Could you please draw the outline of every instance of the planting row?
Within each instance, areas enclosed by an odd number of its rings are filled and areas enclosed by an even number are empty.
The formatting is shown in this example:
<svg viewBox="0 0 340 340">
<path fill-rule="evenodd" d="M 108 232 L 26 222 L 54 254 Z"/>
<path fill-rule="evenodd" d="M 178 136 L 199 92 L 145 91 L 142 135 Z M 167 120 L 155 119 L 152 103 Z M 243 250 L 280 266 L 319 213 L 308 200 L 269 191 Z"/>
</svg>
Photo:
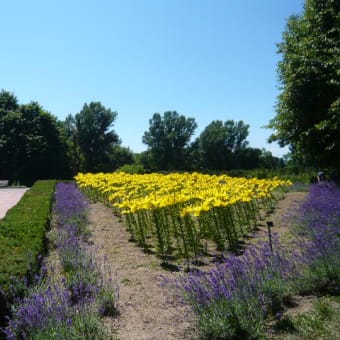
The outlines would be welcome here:
<svg viewBox="0 0 340 340">
<path fill-rule="evenodd" d="M 18 299 L 12 309 L 13 313 L 8 325 L 4 330 L 7 339 L 27 338 L 32 339 L 111 339 L 110 333 L 103 327 L 100 319 L 101 315 L 116 314 L 117 292 L 113 279 L 109 274 L 109 270 L 105 270 L 105 276 L 100 272 L 99 265 L 95 262 L 93 254 L 89 253 L 86 240 L 89 235 L 87 228 L 87 201 L 72 183 L 57 183 L 55 195 L 55 203 L 53 211 L 53 221 L 54 227 L 52 231 L 51 244 L 56 247 L 61 266 L 60 272 L 54 273 L 54 268 L 49 268 L 47 277 L 44 275 L 45 269 L 43 268 L 36 280 L 35 284 L 28 289 L 24 299 Z"/>
<path fill-rule="evenodd" d="M 340 285 L 340 189 L 333 184 L 323 183 L 312 186 L 309 197 L 294 217 L 296 225 L 293 231 L 294 237 L 289 245 L 281 243 L 275 236 L 272 245 L 264 242 L 248 247 L 242 256 L 231 256 L 214 269 L 208 272 L 193 272 L 181 279 L 179 286 L 179 292 L 192 307 L 197 316 L 198 326 L 202 337 L 207 339 L 254 338 L 264 338 L 269 329 L 266 320 L 270 318 L 275 321 L 277 327 L 288 323 L 285 313 L 285 305 L 294 295 L 315 292 L 321 293 L 334 292 L 338 294 L 338 289 Z"/>
<path fill-rule="evenodd" d="M 136 175 L 122 173 L 102 174 L 89 174 L 77 174 L 76 180 L 80 188 L 93 200 L 100 200 L 112 206 L 116 213 L 125 215 L 128 228 L 132 237 L 138 244 L 147 249 L 153 248 L 164 260 L 170 255 L 174 255 L 188 259 L 204 252 L 207 242 L 213 242 L 218 250 L 222 250 L 227 247 L 232 250 L 236 248 L 239 241 L 256 226 L 257 222 L 261 217 L 260 211 L 270 209 L 291 183 L 277 179 L 267 180 L 236 178 L 232 178 L 228 176 L 212 176 L 195 173 L 173 174 L 164 175 L 160 174 Z"/>
<path fill-rule="evenodd" d="M 38 181 L 25 194 L 18 204 L 7 212 L 5 218 L 0 221 L 0 321 L 8 310 L 10 304 L 15 296 L 22 295 L 25 289 L 24 278 L 30 282 L 38 269 L 41 256 L 46 250 L 45 233 L 49 225 L 49 221 L 51 204 L 55 187 L 55 181 Z"/>
</svg>

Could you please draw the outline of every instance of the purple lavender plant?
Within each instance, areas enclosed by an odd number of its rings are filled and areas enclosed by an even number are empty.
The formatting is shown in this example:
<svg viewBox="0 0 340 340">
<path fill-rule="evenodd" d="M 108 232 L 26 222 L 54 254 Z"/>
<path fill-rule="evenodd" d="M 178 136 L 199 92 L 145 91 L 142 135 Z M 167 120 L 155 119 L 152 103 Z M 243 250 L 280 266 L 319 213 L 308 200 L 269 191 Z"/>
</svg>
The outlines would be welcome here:
<svg viewBox="0 0 340 340">
<path fill-rule="evenodd" d="M 333 230 L 340 233 L 340 188 L 335 185 L 337 184 L 330 182 L 320 182 L 322 183 L 315 184 L 311 186 L 310 193 L 307 199 L 301 207 L 299 213 L 300 217 L 299 219 L 302 224 L 312 232 L 318 232 L 321 230 Z"/>
<path fill-rule="evenodd" d="M 340 189 L 331 183 L 323 183 L 312 186 L 309 197 L 300 209 L 298 218 L 302 227 L 302 237 L 297 237 L 295 243 L 288 245 L 280 244 L 277 237 L 273 237 L 273 253 L 268 243 L 264 242 L 248 247 L 242 256 L 230 256 L 220 265 L 208 272 L 194 272 L 183 278 L 179 285 L 185 298 L 192 306 L 198 317 L 198 325 L 205 337 L 209 338 L 230 338 L 235 337 L 244 338 L 262 336 L 264 319 L 268 314 L 277 315 L 284 300 L 291 295 L 308 289 L 323 288 L 330 284 L 339 287 L 340 271 Z"/>
<path fill-rule="evenodd" d="M 329 286 L 339 287 L 340 273 L 340 189 L 335 183 L 321 182 L 312 186 L 308 198 L 300 208 L 298 222 L 300 226 L 298 233 L 301 237 L 297 242 L 303 256 L 302 261 L 307 265 L 308 269 L 301 283 L 301 291 L 320 290 L 327 288 Z"/>
<path fill-rule="evenodd" d="M 65 322 L 71 318 L 70 307 L 70 292 L 57 286 L 48 286 L 39 292 L 34 293 L 30 296 L 25 298 L 21 301 L 17 301 L 18 306 L 14 311 L 14 318 L 10 320 L 8 326 L 4 331 L 7 339 L 17 339 L 22 337 L 25 338 L 35 333 L 37 329 L 50 328 L 53 323 L 55 327 Z"/>
<path fill-rule="evenodd" d="M 110 339 L 110 336 L 103 327 L 95 311 L 92 301 L 85 301 L 83 298 L 81 304 L 74 304 L 70 291 L 57 285 L 49 285 L 39 287 L 39 291 L 32 294 L 27 297 L 20 302 L 14 311 L 14 317 L 10 320 L 7 328 L 3 330 L 7 340 L 26 339 L 44 339 L 48 340 L 61 339 Z"/>
<path fill-rule="evenodd" d="M 71 224 L 76 225 L 78 229 L 83 227 L 87 221 L 87 217 L 86 213 L 88 205 L 88 202 L 82 194 L 76 187 L 74 183 L 58 183 L 56 187 L 54 212 L 56 217 L 57 224 L 62 226 Z M 79 229 L 78 232 L 83 230 Z"/>
<path fill-rule="evenodd" d="M 283 300 L 293 293 L 292 280 L 299 275 L 299 270 L 295 256 L 279 243 L 278 239 L 274 236 L 274 253 L 267 242 L 261 242 L 248 248 L 242 256 L 230 256 L 221 264 L 207 273 L 197 272 L 190 273 L 188 277 L 182 280 L 182 286 L 185 296 L 199 316 L 199 326 L 204 329 L 204 333 L 214 337 L 219 336 L 230 337 L 242 334 L 261 334 L 264 323 L 264 318 L 269 314 L 275 314 L 281 307 Z"/>
<path fill-rule="evenodd" d="M 66 279 L 59 285 L 45 285 L 41 279 L 37 284 L 37 288 L 31 291 L 30 295 L 17 303 L 13 311 L 13 316 L 4 332 L 8 339 L 28 338 L 51 339 L 80 338 L 95 339 L 106 339 L 110 338 L 99 321 L 98 307 L 103 314 L 107 314 L 109 308 L 116 307 L 117 298 L 112 279 L 106 280 L 100 277 L 99 268 L 93 260 L 93 256 L 87 252 L 83 239 L 85 229 L 87 202 L 83 196 L 72 183 L 60 183 L 56 185 L 54 214 L 57 225 L 57 248 Z"/>
</svg>

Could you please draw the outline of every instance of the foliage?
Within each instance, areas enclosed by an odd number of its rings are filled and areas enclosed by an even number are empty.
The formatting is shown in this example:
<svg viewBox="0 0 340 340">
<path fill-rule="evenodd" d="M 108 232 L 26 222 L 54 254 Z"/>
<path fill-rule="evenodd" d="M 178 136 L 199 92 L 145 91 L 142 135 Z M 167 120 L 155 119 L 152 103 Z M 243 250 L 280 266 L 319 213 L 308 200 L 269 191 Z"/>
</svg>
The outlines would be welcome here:
<svg viewBox="0 0 340 340">
<path fill-rule="evenodd" d="M 307 169 L 303 172 L 298 173 L 295 171 L 287 167 L 276 169 L 272 169 L 260 168 L 249 170 L 244 170 L 236 169 L 228 171 L 228 175 L 232 177 L 258 178 L 261 179 L 268 179 L 276 177 L 288 180 L 297 185 L 299 184 L 308 184 L 316 181 L 316 172 L 309 169 Z M 296 189 L 295 185 L 292 189 Z"/>
<path fill-rule="evenodd" d="M 13 315 L 4 331 L 8 339 L 26 338 L 35 339 L 111 339 L 110 335 L 101 322 L 100 316 L 117 313 L 117 291 L 109 271 L 105 271 L 105 276 L 101 277 L 99 270 L 91 255 L 82 246 L 82 240 L 88 236 L 85 226 L 87 221 L 87 202 L 82 195 L 76 188 L 73 183 L 57 183 L 53 213 L 57 229 L 57 248 L 65 276 L 65 279 L 53 282 L 51 278 L 47 280 L 42 272 L 34 286 L 30 288 L 26 297 L 17 301 L 13 308 Z"/>
<path fill-rule="evenodd" d="M 26 105 L 18 105 L 15 96 L 3 90 L 0 94 L 0 105 L 1 109 L 0 118 L 0 176 L 11 181 L 19 181 L 27 185 L 31 185 L 37 179 L 45 179 L 65 177 L 69 177 L 69 163 L 66 155 L 67 151 L 67 147 L 65 142 L 62 137 L 56 118 L 46 111 L 37 102 L 32 102 Z"/>
<path fill-rule="evenodd" d="M 99 102 L 92 102 L 88 104 L 85 103 L 81 111 L 75 115 L 75 124 L 77 136 L 77 140 L 83 159 L 83 163 L 82 170 L 95 172 L 104 170 L 108 171 L 107 167 L 110 167 L 110 157 L 113 147 L 119 145 L 120 141 L 118 136 L 114 131 L 110 129 L 118 113 L 106 108 Z"/>
<path fill-rule="evenodd" d="M 241 256 L 229 256 L 222 264 L 207 272 L 193 272 L 187 277 L 183 277 L 180 283 L 181 291 L 185 299 L 192 307 L 198 318 L 198 325 L 203 338 L 263 338 L 265 330 L 265 321 L 267 317 L 277 317 L 279 326 L 296 324 L 299 329 L 302 322 L 281 319 L 287 299 L 296 294 L 314 291 L 320 292 L 339 287 L 340 279 L 340 246 L 339 231 L 340 223 L 338 206 L 340 189 L 332 184 L 322 183 L 313 186 L 309 196 L 298 215 L 293 217 L 302 224 L 302 228 L 296 238 L 288 246 L 279 242 L 275 237 L 271 246 L 266 243 L 260 242 L 247 248 Z M 318 320 L 331 312 L 328 308 L 319 304 L 318 309 Z"/>
<path fill-rule="evenodd" d="M 246 140 L 248 133 L 249 125 L 245 125 L 243 121 L 235 122 L 232 119 L 225 122 L 218 120 L 210 123 L 199 136 L 199 144 L 204 168 L 220 170 L 234 168 L 234 153 L 245 148 L 248 143 Z"/>
<path fill-rule="evenodd" d="M 38 178 L 69 178 L 80 171 L 103 172 L 113 171 L 125 165 L 134 164 L 142 164 L 145 172 L 179 170 L 184 171 L 212 171 L 230 169 L 276 168 L 281 166 L 280 160 L 267 151 L 249 147 L 246 139 L 249 126 L 242 121 L 214 121 L 206 127 L 199 137 L 190 144 L 190 140 L 197 126 L 194 118 L 188 118 L 173 111 L 166 111 L 163 116 L 156 112 L 150 120 L 149 130 L 144 133 L 143 142 L 148 145 L 148 150 L 136 155 L 129 148 L 121 147 L 118 135 L 111 129 L 118 113 L 106 108 L 99 102 L 92 102 L 84 105 L 81 111 L 74 116 L 68 115 L 64 121 L 59 121 L 35 102 L 24 105 L 19 105 L 16 97 L 11 93 L 3 90 L 0 94 L 0 177 L 15 182 L 30 185 Z M 127 171 L 141 171 L 140 165 L 136 165 L 136 169 L 127 167 Z"/>
<path fill-rule="evenodd" d="M 22 294 L 25 289 L 24 284 L 24 278 L 30 281 L 40 265 L 40 255 L 44 253 L 46 249 L 45 244 L 45 233 L 49 223 L 50 210 L 55 186 L 55 181 L 37 181 L 31 189 L 27 191 L 23 197 L 17 205 L 8 211 L 4 219 L 0 221 L 0 311 L 4 314 L 8 307 L 14 296 Z"/>
<path fill-rule="evenodd" d="M 58 183 L 56 193 L 56 203 L 54 208 L 55 220 L 57 227 L 57 243 L 59 255 L 66 279 L 65 283 L 71 292 L 71 298 L 75 301 L 80 301 L 84 298 L 89 298 L 97 301 L 102 314 L 107 314 L 109 310 L 116 313 L 118 293 L 108 268 L 105 268 L 105 277 L 101 276 L 99 270 L 99 266 L 94 260 L 94 256 L 87 251 L 82 245 L 82 241 L 86 241 L 90 233 L 87 228 L 87 201 L 73 183 Z"/>
<path fill-rule="evenodd" d="M 145 170 L 143 165 L 142 164 L 134 163 L 132 164 L 126 164 L 120 167 L 115 171 L 118 172 L 122 172 L 130 174 L 141 174 L 145 173 Z"/>
<path fill-rule="evenodd" d="M 195 170 L 216 171 L 238 169 L 246 170 L 259 168 L 274 169 L 283 167 L 283 161 L 279 158 L 273 156 L 269 150 L 254 148 L 248 146 L 247 136 L 248 136 L 249 125 L 245 124 L 242 120 L 237 122 L 230 120 L 224 122 L 217 120 L 211 122 L 202 132 L 198 138 L 187 147 L 187 157 L 190 165 L 190 169 Z"/>
<path fill-rule="evenodd" d="M 87 300 L 75 305 L 72 299 L 70 291 L 57 285 L 48 285 L 40 282 L 39 285 L 26 297 L 17 306 L 14 313 L 15 317 L 9 322 L 9 326 L 4 331 L 7 339 L 13 339 L 24 338 L 42 340 L 73 339 L 110 339 L 109 334 L 102 325 L 99 318 L 94 312 Z"/>
<path fill-rule="evenodd" d="M 333 285 L 337 286 L 340 282 L 340 241 L 339 237 L 340 231 L 340 189 L 333 183 L 322 182 L 311 186 L 309 197 L 300 208 L 299 217 L 294 217 L 297 222 L 297 234 L 304 237 L 302 241 L 303 245 L 302 249 L 308 266 L 303 279 L 297 283 L 302 291 L 322 290 Z M 306 237 L 308 241 L 305 243 Z"/>
<path fill-rule="evenodd" d="M 290 322 L 291 326 L 288 331 L 293 334 L 292 339 L 313 339 L 317 340 L 322 339 L 337 339 L 340 333 L 340 300 L 336 301 L 335 297 L 321 297 L 314 302 L 313 311 L 306 312 L 291 318 Z"/>
<path fill-rule="evenodd" d="M 110 155 L 112 166 L 111 164 L 111 169 L 108 169 L 108 171 L 113 170 L 114 168 L 114 170 L 125 165 L 132 165 L 134 162 L 134 155 L 130 148 L 119 146 L 117 145 L 112 149 L 111 156 Z"/>
<path fill-rule="evenodd" d="M 185 168 L 186 163 L 185 158 L 186 153 L 185 148 L 188 144 L 197 126 L 194 118 L 187 118 L 183 115 L 179 115 L 176 111 L 166 111 L 162 117 L 159 113 L 155 113 L 149 121 L 149 130 L 144 133 L 143 141 L 148 147 L 152 156 L 153 163 L 157 170 L 177 170 Z"/>
<path fill-rule="evenodd" d="M 13 93 L 3 90 L 0 93 L 0 117 L 7 114 L 9 112 L 14 112 L 18 110 L 19 106 L 18 101 L 16 97 Z"/>
<path fill-rule="evenodd" d="M 192 306 L 198 317 L 198 326 L 204 338 L 258 338 L 264 335 L 264 320 L 269 315 L 273 315 L 282 308 L 283 300 L 288 298 L 293 292 L 292 278 L 299 276 L 299 268 L 295 261 L 290 261 L 293 256 L 274 238 L 274 252 L 272 252 L 269 244 L 265 242 L 250 246 L 242 256 L 230 256 L 220 265 L 208 272 L 193 272 L 187 277 L 183 277 L 181 283 L 184 297 Z"/>
<path fill-rule="evenodd" d="M 282 146 L 290 144 L 294 154 L 314 165 L 320 167 L 328 167 L 340 172 L 340 164 L 338 155 L 340 151 L 340 135 L 339 131 L 340 117 L 340 80 L 339 76 L 340 62 L 340 3 L 336 0 L 306 0 L 303 14 L 299 16 L 292 16 L 288 21 L 286 29 L 283 34 L 283 42 L 278 45 L 278 52 L 282 55 L 282 59 L 278 66 L 279 78 L 282 88 L 278 100 L 276 117 L 270 122 L 269 127 L 275 130 L 270 140 L 278 140 Z"/>
<path fill-rule="evenodd" d="M 84 162 L 84 159 L 79 147 L 77 130 L 75 119 L 70 113 L 63 122 L 60 122 L 62 128 L 68 147 L 67 153 L 70 160 L 70 166 L 73 174 L 78 173 L 81 169 Z"/>
<path fill-rule="evenodd" d="M 77 174 L 76 179 L 79 186 L 91 199 L 104 201 L 113 206 L 116 212 L 125 215 L 128 227 L 132 237 L 138 244 L 146 249 L 153 248 L 165 261 L 171 254 L 189 260 L 193 255 L 196 259 L 204 250 L 204 241 L 211 240 L 220 251 L 228 247 L 234 251 L 239 241 L 256 226 L 256 221 L 260 218 L 259 211 L 260 207 L 268 210 L 280 195 L 279 191 L 291 183 L 276 179 L 270 180 L 264 180 L 237 178 L 232 178 L 228 176 L 212 176 L 195 173 L 191 174 L 186 173 L 182 174 L 175 173 L 167 175 L 156 174 L 140 175 L 131 175 L 124 173 L 102 174 Z"/>
</svg>

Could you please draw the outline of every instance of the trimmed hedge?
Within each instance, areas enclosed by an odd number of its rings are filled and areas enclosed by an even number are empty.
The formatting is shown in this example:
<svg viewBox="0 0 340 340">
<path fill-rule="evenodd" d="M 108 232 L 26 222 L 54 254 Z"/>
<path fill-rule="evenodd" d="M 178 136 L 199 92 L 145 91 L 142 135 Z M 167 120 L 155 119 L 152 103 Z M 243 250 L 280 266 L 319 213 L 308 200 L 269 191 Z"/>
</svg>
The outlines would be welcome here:
<svg viewBox="0 0 340 340">
<path fill-rule="evenodd" d="M 25 289 L 25 278 L 29 283 L 39 268 L 40 263 L 40 255 L 46 251 L 46 239 L 45 234 L 49 224 L 50 213 L 56 182 L 55 180 L 45 180 L 43 181 L 37 181 L 24 195 L 17 205 L 8 211 L 4 219 L 0 221 L 0 320 L 8 310 L 10 304 L 15 296 L 22 295 Z"/>
</svg>

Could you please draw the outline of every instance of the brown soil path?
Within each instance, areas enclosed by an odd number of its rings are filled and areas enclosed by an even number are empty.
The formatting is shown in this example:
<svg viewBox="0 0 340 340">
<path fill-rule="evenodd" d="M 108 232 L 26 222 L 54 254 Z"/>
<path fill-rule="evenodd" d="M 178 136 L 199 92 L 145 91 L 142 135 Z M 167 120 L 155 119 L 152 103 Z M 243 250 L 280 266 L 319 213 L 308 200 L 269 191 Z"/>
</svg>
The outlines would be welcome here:
<svg viewBox="0 0 340 340">
<path fill-rule="evenodd" d="M 161 287 L 162 278 L 174 279 L 179 273 L 167 272 L 159 266 L 160 260 L 154 255 L 144 253 L 135 243 L 129 242 L 129 234 L 123 224 L 119 222 L 118 218 L 112 214 L 111 209 L 99 203 L 90 204 L 89 217 L 92 234 L 91 240 L 96 248 L 96 256 L 102 259 L 106 257 L 119 287 L 119 306 L 120 316 L 116 318 L 106 318 L 106 324 L 121 340 L 151 340 L 190 339 L 194 323 L 187 307 L 181 306 L 174 295 L 169 294 L 169 287 Z"/>
<path fill-rule="evenodd" d="M 107 258 L 106 263 L 114 274 L 120 291 L 119 304 L 120 316 L 116 318 L 106 318 L 105 323 L 119 339 L 128 340 L 191 339 L 195 332 L 194 327 L 194 317 L 190 312 L 189 308 L 181 306 L 169 289 L 161 286 L 162 277 L 173 279 L 184 273 L 169 272 L 160 267 L 160 259 L 151 254 L 146 254 L 134 243 L 128 241 L 130 236 L 125 227 L 113 213 L 111 209 L 99 203 L 90 204 L 89 214 L 90 226 L 92 233 L 91 239 L 95 255 L 99 259 Z M 269 220 L 274 222 L 273 231 L 282 236 L 289 230 L 282 217 L 294 210 L 306 199 L 307 192 L 288 192 L 284 199 L 278 202 L 273 214 L 269 215 L 250 240 L 254 241 L 268 237 L 265 221 Z"/>
<path fill-rule="evenodd" d="M 271 232 L 277 234 L 279 238 L 283 241 L 287 241 L 292 236 L 289 232 L 291 225 L 294 221 L 292 217 L 293 215 L 301 205 L 307 197 L 308 192 L 292 191 L 285 194 L 284 199 L 279 200 L 276 204 L 273 212 L 265 214 L 261 211 L 261 216 L 265 215 L 262 221 L 259 222 L 258 226 L 258 230 L 253 233 L 250 238 L 246 243 L 250 243 L 255 242 L 259 240 L 264 240 L 268 239 L 268 230 L 266 222 L 270 221 L 273 223 L 273 227 L 271 228 Z"/>
</svg>

